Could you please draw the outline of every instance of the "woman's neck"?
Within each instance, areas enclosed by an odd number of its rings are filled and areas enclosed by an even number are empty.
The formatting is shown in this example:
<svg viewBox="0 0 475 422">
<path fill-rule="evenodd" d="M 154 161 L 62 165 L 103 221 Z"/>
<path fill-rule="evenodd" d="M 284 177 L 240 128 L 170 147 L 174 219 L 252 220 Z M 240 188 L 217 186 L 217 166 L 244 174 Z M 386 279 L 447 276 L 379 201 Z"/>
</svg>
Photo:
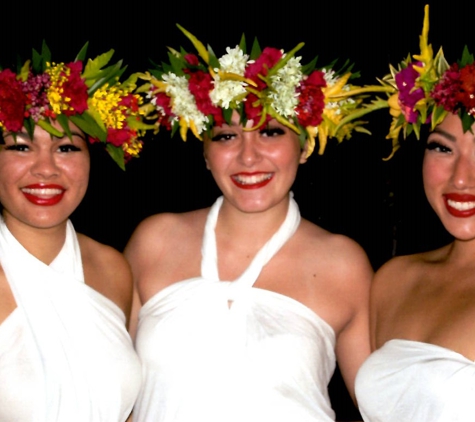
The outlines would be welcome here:
<svg viewBox="0 0 475 422">
<path fill-rule="evenodd" d="M 224 199 L 222 206 L 219 213 L 216 232 L 223 236 L 233 238 L 235 243 L 241 241 L 260 244 L 268 240 L 279 228 L 285 219 L 288 211 L 289 201 L 288 196 L 285 200 L 273 207 L 261 212 L 244 212 L 238 209 Z"/>
<path fill-rule="evenodd" d="M 50 264 L 59 253 L 64 245 L 66 234 L 66 222 L 54 227 L 48 228 L 41 228 L 33 227 L 6 216 L 5 222 L 9 230 L 17 240 L 28 252 L 39 260 L 48 265 Z"/>
</svg>

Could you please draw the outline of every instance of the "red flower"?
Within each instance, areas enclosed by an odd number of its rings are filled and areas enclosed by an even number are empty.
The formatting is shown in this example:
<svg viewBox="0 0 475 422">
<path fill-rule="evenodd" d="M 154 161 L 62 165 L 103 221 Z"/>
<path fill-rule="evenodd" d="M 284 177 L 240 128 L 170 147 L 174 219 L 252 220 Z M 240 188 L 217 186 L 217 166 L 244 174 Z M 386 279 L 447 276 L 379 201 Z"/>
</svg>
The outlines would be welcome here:
<svg viewBox="0 0 475 422">
<path fill-rule="evenodd" d="M 471 64 L 464 67 L 460 70 L 460 77 L 461 91 L 458 96 L 458 99 L 467 109 L 469 111 L 475 108 L 475 64 Z"/>
<path fill-rule="evenodd" d="M 175 116 L 172 111 L 170 103 L 171 101 L 170 97 L 164 93 L 160 92 L 160 93 L 155 94 L 155 104 L 157 108 L 159 115 L 158 120 L 158 124 L 165 126 L 167 130 L 171 130 L 171 125 L 170 120 Z"/>
<path fill-rule="evenodd" d="M 298 121 L 303 127 L 312 126 L 318 126 L 322 120 L 322 114 L 325 106 L 322 88 L 327 86 L 324 77 L 324 73 L 320 71 L 314 71 L 308 78 L 303 80 L 297 90 L 300 93 L 299 98 L 299 103 L 296 108 L 296 112 Z"/>
<path fill-rule="evenodd" d="M 213 116 L 215 125 L 220 126 L 224 123 L 224 118 L 221 109 L 212 104 L 209 94 L 209 92 L 213 89 L 212 78 L 209 73 L 200 71 L 190 73 L 189 84 L 189 89 L 195 98 L 198 110 L 204 114 Z"/>
<path fill-rule="evenodd" d="M 120 147 L 125 143 L 127 143 L 131 137 L 130 130 L 127 128 L 120 129 L 108 128 L 107 131 L 107 142 L 110 143 L 115 146 Z"/>
<path fill-rule="evenodd" d="M 252 63 L 248 64 L 245 71 L 245 77 L 250 79 L 257 83 L 258 87 L 256 88 L 259 90 L 265 89 L 266 85 L 258 75 L 266 76 L 268 74 L 268 70 L 275 66 L 282 57 L 282 52 L 276 48 L 266 47 L 263 51 L 259 58 Z"/>
<path fill-rule="evenodd" d="M 193 66 L 198 66 L 199 64 L 199 60 L 197 56 L 193 54 L 189 53 L 184 56 L 184 58 L 188 63 L 189 64 Z"/>
<path fill-rule="evenodd" d="M 76 61 L 66 65 L 71 71 L 69 76 L 62 86 L 64 96 L 71 99 L 69 104 L 74 110 L 65 110 L 64 114 L 68 116 L 76 114 L 81 114 L 86 111 L 88 107 L 87 102 L 88 98 L 87 87 L 84 81 L 81 77 L 82 67 L 82 62 Z"/>
<path fill-rule="evenodd" d="M 23 125 L 25 114 L 25 108 L 28 102 L 28 99 L 24 92 L 23 93 L 21 82 L 17 80 L 16 76 L 10 69 L 6 69 L 0 72 L 0 120 L 7 130 L 14 132 L 20 131 Z"/>
<path fill-rule="evenodd" d="M 458 108 L 458 104 L 461 100 L 460 95 L 461 86 L 459 69 L 457 64 L 455 64 L 446 71 L 438 84 L 434 88 L 431 94 L 431 96 L 435 101 L 437 105 L 442 106 L 445 110 L 454 112 Z"/>
</svg>

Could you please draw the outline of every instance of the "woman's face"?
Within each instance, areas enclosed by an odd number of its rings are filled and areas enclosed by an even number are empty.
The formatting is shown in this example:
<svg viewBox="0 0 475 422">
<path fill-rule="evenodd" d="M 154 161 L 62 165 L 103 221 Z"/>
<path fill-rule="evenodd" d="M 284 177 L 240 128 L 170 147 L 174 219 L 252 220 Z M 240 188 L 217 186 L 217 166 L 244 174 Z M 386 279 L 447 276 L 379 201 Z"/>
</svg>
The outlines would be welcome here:
<svg viewBox="0 0 475 422">
<path fill-rule="evenodd" d="M 305 162 L 305 151 L 301 151 L 297 134 L 290 129 L 274 120 L 270 121 L 267 127 L 259 130 L 245 131 L 239 121 L 239 116 L 235 111 L 230 125 L 224 125 L 213 129 L 211 137 L 205 137 L 204 152 L 207 167 L 211 172 L 226 200 L 242 211 L 247 212 L 258 212 L 263 211 L 287 200 L 288 193 L 295 179 L 299 163 Z M 247 127 L 253 127 L 253 122 L 248 120 Z"/>
<path fill-rule="evenodd" d="M 423 172 L 424 188 L 429 202 L 441 220 L 447 230 L 456 238 L 463 240 L 475 239 L 475 135 L 469 131 L 463 132 L 461 120 L 457 115 L 450 114 L 435 129 L 429 136 L 423 162 Z M 475 130 L 475 124 L 471 129 Z"/>
<path fill-rule="evenodd" d="M 4 144 L 0 146 L 0 201 L 3 206 L 3 215 L 7 224 L 25 224 L 33 227 L 48 228 L 64 223 L 79 204 L 84 196 L 87 189 L 90 165 L 89 153 L 84 133 L 71 124 L 72 140 L 67 137 L 59 138 L 54 137 L 36 124 L 32 140 L 25 130 L 16 134 L 16 141 L 12 134 L 3 132 Z M 59 127 L 56 121 L 53 126 Z"/>
</svg>

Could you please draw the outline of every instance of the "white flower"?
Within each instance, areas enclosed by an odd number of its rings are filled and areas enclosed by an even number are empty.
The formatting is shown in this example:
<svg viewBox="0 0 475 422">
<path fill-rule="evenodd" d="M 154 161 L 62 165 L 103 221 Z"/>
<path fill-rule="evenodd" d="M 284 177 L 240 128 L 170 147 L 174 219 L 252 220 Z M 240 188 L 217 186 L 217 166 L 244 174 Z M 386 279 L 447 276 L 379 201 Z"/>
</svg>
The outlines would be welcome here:
<svg viewBox="0 0 475 422">
<path fill-rule="evenodd" d="M 273 106 L 277 113 L 285 117 L 289 117 L 295 114 L 295 108 L 298 104 L 298 94 L 296 90 L 298 86 L 301 82 L 304 76 L 302 72 L 300 63 L 301 57 L 292 57 L 276 74 L 271 77 L 271 92 L 269 96 L 273 101 Z"/>
<path fill-rule="evenodd" d="M 173 73 L 162 74 L 162 80 L 167 84 L 166 88 L 166 92 L 171 98 L 172 112 L 180 118 L 184 118 L 188 125 L 192 121 L 193 121 L 199 134 L 201 134 L 206 127 L 206 124 L 209 122 L 208 117 L 198 110 L 194 96 L 188 89 L 188 81 L 185 76 L 178 76 Z"/>
<path fill-rule="evenodd" d="M 229 73 L 233 73 L 243 77 L 248 59 L 248 58 L 238 46 L 234 48 L 226 47 L 227 54 L 223 55 L 219 60 L 220 65 L 220 69 L 214 69 L 216 73 L 216 76 L 214 80 L 214 88 L 210 93 L 210 98 L 213 104 L 219 107 L 228 108 L 231 101 L 238 96 L 245 94 L 245 83 L 241 81 L 227 80 L 221 80 L 218 71 Z"/>
</svg>

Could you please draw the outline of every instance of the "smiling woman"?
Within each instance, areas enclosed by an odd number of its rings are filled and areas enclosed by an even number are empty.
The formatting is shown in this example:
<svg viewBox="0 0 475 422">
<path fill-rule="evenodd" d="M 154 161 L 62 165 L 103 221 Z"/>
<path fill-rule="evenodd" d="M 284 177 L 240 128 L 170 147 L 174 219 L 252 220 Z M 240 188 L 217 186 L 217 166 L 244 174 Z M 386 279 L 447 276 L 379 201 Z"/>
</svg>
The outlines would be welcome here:
<svg viewBox="0 0 475 422">
<path fill-rule="evenodd" d="M 249 56 L 246 52 L 244 40 L 219 59 L 190 33 L 181 28 L 197 49 L 199 57 L 182 49 L 170 49 L 170 63 L 142 75 L 149 83 L 143 88 L 152 99 L 151 115 L 159 126 L 176 131 L 186 140 L 188 129 L 203 142 L 205 162 L 222 194 L 211 207 L 180 214 L 158 214 L 145 219 L 136 229 L 124 251 L 132 267 L 140 302 L 133 313 L 139 317 L 136 338 L 136 348 L 143 365 L 144 383 L 134 411 L 134 421 L 186 422 L 199 420 L 214 421 L 280 421 L 319 422 L 335 420 L 327 388 L 338 361 L 349 392 L 353 397 L 353 381 L 358 367 L 369 353 L 368 318 L 368 295 L 372 269 L 362 248 L 349 238 L 331 233 L 302 218 L 291 191 L 298 169 L 318 144 L 318 153 L 323 153 L 328 138 L 347 139 L 355 127 L 363 130 L 359 117 L 372 109 L 362 95 L 373 89 L 358 87 L 349 82 L 354 76 L 348 67 L 340 75 L 329 67 L 317 69 L 314 61 L 305 67 L 296 54 L 304 44 L 287 53 L 269 46 L 261 51 L 256 41 Z"/>
<path fill-rule="evenodd" d="M 452 237 L 448 244 L 435 250 L 393 258 L 377 271 L 371 291 L 372 343 L 373 354 L 363 364 L 356 379 L 356 392 L 362 416 L 366 422 L 379 421 L 462 421 L 474 419 L 475 405 L 473 399 L 475 388 L 475 343 L 473 333 L 475 329 L 475 190 L 475 59 L 465 48 L 460 61 L 449 66 L 445 59 L 441 48 L 434 58 L 432 48 L 428 42 L 429 6 L 426 6 L 423 29 L 420 39 L 421 53 L 413 56 L 417 61 L 405 61 L 394 76 L 396 90 L 392 98 L 394 120 L 390 132 L 397 146 L 399 132 L 418 134 L 421 125 L 430 125 L 431 132 L 428 136 L 423 161 L 423 186 L 429 203 L 445 228 Z"/>
<path fill-rule="evenodd" d="M 0 128 L 3 134 L 0 149 L 0 202 L 3 208 L 0 225 L 0 378 L 7 381 L 0 385 L 0 420 L 31 421 L 123 422 L 128 419 L 140 386 L 140 365 L 126 328 L 131 307 L 132 285 L 130 267 L 119 252 L 75 231 L 69 217 L 82 201 L 88 187 L 90 164 L 88 141 L 101 142 L 120 167 L 142 146 L 138 136 L 141 130 L 138 107 L 139 97 L 132 93 L 135 78 L 120 84 L 120 64 L 104 68 L 111 56 L 111 52 L 89 61 L 82 73 L 82 58 L 68 64 L 51 62 L 47 48 L 43 46 L 42 56 L 34 52 L 32 65 L 28 60 L 17 76 L 9 69 L 0 71 Z"/>
</svg>

